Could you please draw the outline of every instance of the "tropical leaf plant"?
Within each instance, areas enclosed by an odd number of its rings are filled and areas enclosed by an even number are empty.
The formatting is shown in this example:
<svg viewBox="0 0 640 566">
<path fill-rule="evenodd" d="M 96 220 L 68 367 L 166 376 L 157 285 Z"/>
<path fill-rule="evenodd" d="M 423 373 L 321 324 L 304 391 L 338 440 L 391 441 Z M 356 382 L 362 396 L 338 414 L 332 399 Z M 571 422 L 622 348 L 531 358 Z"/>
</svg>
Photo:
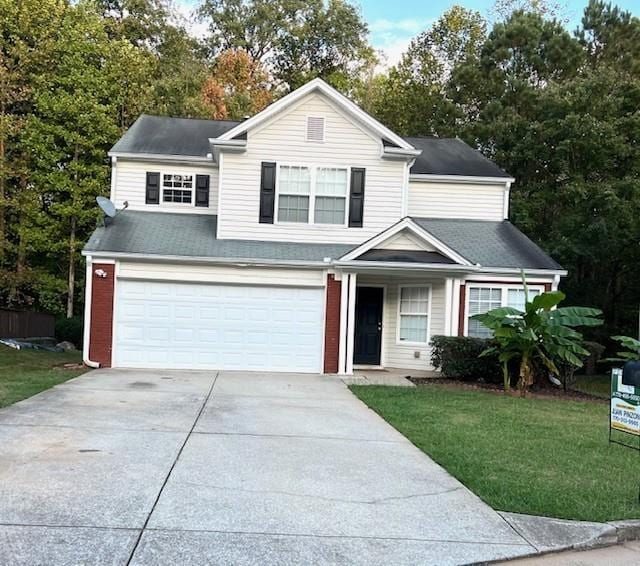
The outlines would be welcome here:
<svg viewBox="0 0 640 566">
<path fill-rule="evenodd" d="M 599 326 L 603 323 L 600 309 L 584 307 L 557 307 L 566 297 L 561 291 L 545 292 L 528 301 L 529 293 L 523 277 L 526 300 L 524 311 L 511 307 L 501 307 L 473 317 L 494 332 L 494 345 L 486 350 L 481 355 L 497 354 L 503 369 L 504 388 L 507 392 L 510 387 L 509 363 L 517 360 L 519 369 L 518 389 L 524 397 L 533 381 L 536 364 L 540 363 L 552 373 L 556 375 L 560 373 L 556 364 L 560 361 L 579 367 L 583 366 L 583 360 L 590 354 L 583 346 L 583 335 L 574 328 Z"/>
<path fill-rule="evenodd" d="M 614 361 L 619 362 L 636 361 L 640 361 L 640 341 L 628 336 L 613 336 L 612 338 L 621 344 L 621 346 L 626 349 L 615 353 L 618 357 L 606 359 L 602 361 Z"/>
</svg>

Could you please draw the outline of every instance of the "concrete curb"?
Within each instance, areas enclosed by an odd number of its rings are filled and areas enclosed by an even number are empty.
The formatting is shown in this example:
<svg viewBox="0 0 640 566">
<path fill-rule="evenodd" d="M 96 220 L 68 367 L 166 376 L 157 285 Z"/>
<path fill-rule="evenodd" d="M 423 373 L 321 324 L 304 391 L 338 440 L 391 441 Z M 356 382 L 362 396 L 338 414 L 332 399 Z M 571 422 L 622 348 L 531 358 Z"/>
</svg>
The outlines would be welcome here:
<svg viewBox="0 0 640 566">
<path fill-rule="evenodd" d="M 569 520 L 504 512 L 498 512 L 511 527 L 537 551 L 533 553 L 512 558 L 516 561 L 522 559 L 574 550 L 586 550 L 616 545 L 626 542 L 640 539 L 640 520 L 629 520 L 608 522 L 604 523 Z M 503 560 L 495 560 L 491 564 L 506 562 Z"/>
</svg>

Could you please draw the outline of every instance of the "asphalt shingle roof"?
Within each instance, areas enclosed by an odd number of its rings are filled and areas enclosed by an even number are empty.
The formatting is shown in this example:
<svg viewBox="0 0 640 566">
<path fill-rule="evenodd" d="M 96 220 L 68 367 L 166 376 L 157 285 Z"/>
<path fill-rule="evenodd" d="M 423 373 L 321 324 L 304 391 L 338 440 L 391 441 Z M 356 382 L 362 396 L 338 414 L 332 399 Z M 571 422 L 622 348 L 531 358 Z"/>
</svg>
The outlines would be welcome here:
<svg viewBox="0 0 640 566">
<path fill-rule="evenodd" d="M 456 138 L 418 137 L 403 138 L 417 149 L 421 149 L 422 153 L 418 156 L 410 172 L 414 174 L 451 175 L 510 178 L 510 176 L 497 165 L 461 140 Z"/>
<path fill-rule="evenodd" d="M 416 223 L 472 263 L 487 267 L 521 268 L 558 270 L 563 268 L 524 234 L 508 221 L 486 221 L 461 219 L 421 218 L 412 217 Z"/>
<path fill-rule="evenodd" d="M 354 245 L 314 244 L 242 240 L 218 240 L 216 236 L 217 230 L 217 216 L 205 215 L 138 211 L 126 210 L 121 212 L 105 226 L 96 229 L 85 246 L 85 251 L 124 253 L 167 256 L 178 256 L 232 259 L 323 261 L 326 257 L 337 258 L 352 250 Z"/>
<path fill-rule="evenodd" d="M 208 139 L 217 137 L 236 126 L 240 122 L 154 116 L 142 114 L 112 148 L 112 152 L 189 156 L 198 157 L 205 157 L 211 150 Z"/>
<path fill-rule="evenodd" d="M 207 139 L 218 137 L 240 123 L 234 121 L 194 119 L 141 115 L 110 151 L 118 153 L 129 153 L 204 157 L 212 151 Z M 423 150 L 411 169 L 411 173 L 418 174 L 499 177 L 508 178 L 508 174 L 491 161 L 459 139 L 439 138 L 408 137 L 404 139 L 418 149 Z"/>
<path fill-rule="evenodd" d="M 86 252 L 106 252 L 148 255 L 194 257 L 218 259 L 300 261 L 323 262 L 325 258 L 339 259 L 356 246 L 349 244 L 313 244 L 294 242 L 277 242 L 250 240 L 217 240 L 217 217 L 212 215 L 187 214 L 125 210 L 121 212 L 106 225 L 96 229 L 85 246 Z M 498 222 L 451 219 L 411 218 L 420 226 L 472 263 L 487 267 L 499 267 L 559 270 L 563 268 L 507 220 Z M 414 256 L 401 258 L 389 257 L 401 252 L 393 250 L 371 250 L 358 259 L 374 261 L 450 262 L 439 254 L 414 252 Z"/>
</svg>

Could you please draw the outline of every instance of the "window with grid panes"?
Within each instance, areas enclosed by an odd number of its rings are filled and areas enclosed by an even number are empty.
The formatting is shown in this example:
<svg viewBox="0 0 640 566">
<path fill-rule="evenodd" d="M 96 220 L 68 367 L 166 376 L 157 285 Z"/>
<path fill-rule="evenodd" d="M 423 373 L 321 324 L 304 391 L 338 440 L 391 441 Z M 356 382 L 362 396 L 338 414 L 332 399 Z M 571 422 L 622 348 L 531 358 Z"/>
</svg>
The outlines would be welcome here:
<svg viewBox="0 0 640 566">
<path fill-rule="evenodd" d="M 421 287 L 400 287 L 399 306 L 399 329 L 398 338 L 400 342 L 423 344 L 428 343 L 428 325 L 430 289 L 428 286 Z"/>
</svg>

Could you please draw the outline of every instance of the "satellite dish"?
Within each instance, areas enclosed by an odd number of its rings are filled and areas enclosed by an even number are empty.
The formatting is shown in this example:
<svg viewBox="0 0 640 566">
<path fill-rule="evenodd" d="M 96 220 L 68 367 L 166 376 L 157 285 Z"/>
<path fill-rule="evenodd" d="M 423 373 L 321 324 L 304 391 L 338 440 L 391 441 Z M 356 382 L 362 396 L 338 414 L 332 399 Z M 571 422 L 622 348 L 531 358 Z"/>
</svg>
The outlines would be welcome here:
<svg viewBox="0 0 640 566">
<path fill-rule="evenodd" d="M 112 218 L 116 215 L 117 211 L 114 204 L 111 200 L 107 198 L 102 196 L 96 197 L 96 201 L 98 205 L 107 216 Z"/>
</svg>

